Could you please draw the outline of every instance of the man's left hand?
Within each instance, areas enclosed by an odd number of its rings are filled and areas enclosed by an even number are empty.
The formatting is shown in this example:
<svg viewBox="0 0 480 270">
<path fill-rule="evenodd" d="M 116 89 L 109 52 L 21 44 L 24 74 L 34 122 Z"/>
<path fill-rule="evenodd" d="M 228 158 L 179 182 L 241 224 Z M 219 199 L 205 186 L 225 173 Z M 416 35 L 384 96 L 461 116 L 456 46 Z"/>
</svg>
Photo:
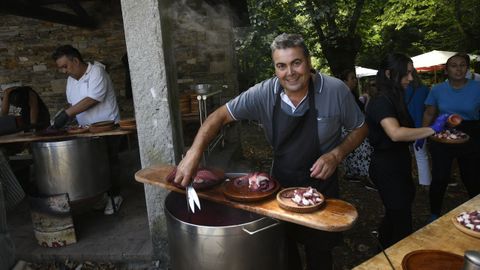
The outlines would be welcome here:
<svg viewBox="0 0 480 270">
<path fill-rule="evenodd" d="M 313 164 L 313 165 L 310 170 L 311 172 L 310 177 L 324 180 L 328 179 L 335 171 L 340 162 L 337 158 L 333 153 L 327 153 L 323 155 Z"/>
<path fill-rule="evenodd" d="M 67 124 L 69 120 L 69 116 L 68 115 L 65 111 L 66 110 L 62 110 L 59 114 L 54 120 L 54 122 L 53 126 L 55 129 L 59 129 L 63 127 Z"/>
</svg>

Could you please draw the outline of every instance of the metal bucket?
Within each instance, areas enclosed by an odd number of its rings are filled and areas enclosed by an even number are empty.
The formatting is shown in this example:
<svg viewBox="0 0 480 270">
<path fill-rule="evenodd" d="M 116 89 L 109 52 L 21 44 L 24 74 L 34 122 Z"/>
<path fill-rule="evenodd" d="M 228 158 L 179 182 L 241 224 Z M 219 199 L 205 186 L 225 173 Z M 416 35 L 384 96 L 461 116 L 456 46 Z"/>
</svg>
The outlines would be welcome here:
<svg viewBox="0 0 480 270">
<path fill-rule="evenodd" d="M 31 145 L 33 155 L 35 175 L 35 180 L 40 194 L 49 195 L 68 193 L 70 200 L 75 201 L 94 197 L 108 190 L 111 186 L 108 156 L 105 140 L 101 137 L 91 137 L 87 138 L 78 138 L 67 140 L 47 142 L 33 142 Z"/>
<path fill-rule="evenodd" d="M 171 265 L 174 270 L 189 270 L 193 269 L 200 270 L 254 270 L 259 269 L 266 270 L 270 269 L 280 270 L 286 268 L 285 257 L 284 225 L 276 220 L 204 200 L 201 201 L 202 210 L 193 214 L 189 214 L 186 207 L 185 196 L 172 191 L 165 199 L 165 212 L 167 225 Z"/>
</svg>

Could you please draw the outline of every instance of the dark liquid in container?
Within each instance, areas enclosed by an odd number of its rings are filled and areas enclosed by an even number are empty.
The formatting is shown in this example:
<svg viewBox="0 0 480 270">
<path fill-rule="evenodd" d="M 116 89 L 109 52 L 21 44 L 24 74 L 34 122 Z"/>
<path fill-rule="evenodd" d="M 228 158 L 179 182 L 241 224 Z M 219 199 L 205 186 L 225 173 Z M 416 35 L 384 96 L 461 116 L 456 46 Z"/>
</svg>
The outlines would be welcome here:
<svg viewBox="0 0 480 270">
<path fill-rule="evenodd" d="M 201 206 L 201 210 L 195 209 L 195 213 L 190 213 L 187 208 L 186 197 L 183 193 L 171 192 L 167 197 L 165 201 L 165 208 L 176 218 L 184 222 L 196 225 L 205 226 L 228 226 L 237 225 L 254 221 L 260 219 L 261 216 L 253 213 L 220 204 L 203 199 L 200 200 Z"/>
</svg>

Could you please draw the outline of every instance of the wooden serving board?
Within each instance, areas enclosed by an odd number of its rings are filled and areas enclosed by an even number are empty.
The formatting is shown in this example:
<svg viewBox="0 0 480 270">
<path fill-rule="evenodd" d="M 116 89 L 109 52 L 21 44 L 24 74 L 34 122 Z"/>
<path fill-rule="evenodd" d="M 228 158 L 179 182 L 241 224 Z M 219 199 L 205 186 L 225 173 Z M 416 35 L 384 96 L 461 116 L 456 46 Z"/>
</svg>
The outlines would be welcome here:
<svg viewBox="0 0 480 270">
<path fill-rule="evenodd" d="M 198 195 L 201 199 L 205 199 L 233 207 L 293 223 L 320 230 L 336 232 L 348 230 L 354 225 L 358 217 L 357 209 L 351 204 L 342 200 L 336 199 L 327 199 L 324 206 L 320 210 L 310 213 L 297 213 L 285 210 L 280 208 L 274 196 L 261 201 L 247 203 L 233 201 L 226 198 L 223 192 L 223 185 L 218 185 L 204 191 L 197 191 Z M 139 182 L 155 185 L 177 192 L 184 193 L 184 189 L 179 189 L 166 181 L 166 176 L 173 170 L 174 166 L 170 165 L 159 164 L 142 169 L 135 174 L 135 179 Z"/>
<path fill-rule="evenodd" d="M 66 132 L 62 134 L 56 135 L 44 135 L 40 136 L 36 135 L 31 132 L 22 132 L 6 135 L 0 136 L 0 144 L 8 143 L 31 142 L 41 141 L 58 140 L 79 137 L 92 137 L 109 136 L 113 136 L 126 135 L 134 133 L 134 131 L 126 130 L 114 129 L 112 130 L 98 133 L 94 133 L 88 132 L 76 134 L 70 134 Z"/>
</svg>

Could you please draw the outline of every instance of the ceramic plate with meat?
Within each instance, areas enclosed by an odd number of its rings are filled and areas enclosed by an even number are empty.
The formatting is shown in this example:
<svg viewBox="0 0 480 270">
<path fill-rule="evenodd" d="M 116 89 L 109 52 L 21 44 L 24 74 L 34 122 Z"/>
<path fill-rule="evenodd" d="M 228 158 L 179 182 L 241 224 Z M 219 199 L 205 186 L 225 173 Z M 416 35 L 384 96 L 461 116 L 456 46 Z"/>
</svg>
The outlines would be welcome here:
<svg viewBox="0 0 480 270">
<path fill-rule="evenodd" d="M 325 201 L 325 197 L 319 192 L 315 188 L 309 187 L 293 187 L 281 190 L 277 195 L 277 201 L 280 207 L 286 210 L 303 213 L 312 212 L 320 208 Z"/>
<path fill-rule="evenodd" d="M 87 126 L 76 125 L 74 126 L 70 126 L 66 129 L 67 133 L 71 134 L 75 134 L 84 133 L 89 131 L 89 127 Z"/>
<path fill-rule="evenodd" d="M 199 168 L 193 182 L 193 187 L 197 190 L 201 190 L 209 188 L 218 184 L 225 180 L 225 175 L 223 171 L 219 169 L 209 168 Z M 181 189 L 185 188 L 179 184 L 174 183 L 173 181 L 175 177 L 177 168 L 175 167 L 166 178 L 166 182 L 167 181 L 171 183 L 175 186 Z"/>
<path fill-rule="evenodd" d="M 246 202 L 250 202 L 262 200 L 267 198 L 271 196 L 277 192 L 280 186 L 278 182 L 266 173 L 260 172 L 253 172 L 247 174 L 243 176 L 237 177 L 229 180 L 224 183 L 224 195 L 229 199 L 236 201 Z"/>
<path fill-rule="evenodd" d="M 463 232 L 470 235 L 475 237 L 480 238 L 480 210 L 474 210 L 472 211 L 467 211 L 463 212 L 452 218 L 452 220 L 456 227 Z"/>
<path fill-rule="evenodd" d="M 469 135 L 461 131 L 454 129 L 449 129 L 435 134 L 430 137 L 432 140 L 443 143 L 451 143 L 449 144 L 463 143 L 469 140 Z"/>
</svg>

